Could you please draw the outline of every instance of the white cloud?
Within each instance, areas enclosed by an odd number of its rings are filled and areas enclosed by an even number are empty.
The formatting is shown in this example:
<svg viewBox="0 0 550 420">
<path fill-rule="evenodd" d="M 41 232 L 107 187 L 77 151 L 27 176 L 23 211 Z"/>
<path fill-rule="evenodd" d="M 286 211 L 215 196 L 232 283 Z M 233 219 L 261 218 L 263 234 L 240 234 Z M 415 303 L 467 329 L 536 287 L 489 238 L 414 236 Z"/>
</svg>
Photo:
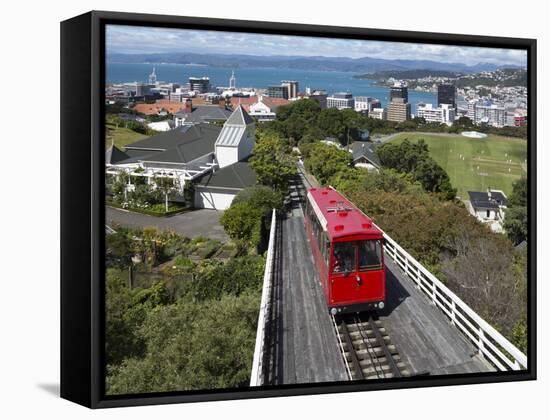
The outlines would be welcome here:
<svg viewBox="0 0 550 420">
<path fill-rule="evenodd" d="M 107 51 L 121 53 L 155 53 L 178 52 L 272 55 L 324 56 L 357 58 L 365 56 L 384 59 L 401 59 L 430 60 L 442 62 L 458 62 L 470 65 L 481 63 L 526 65 L 526 52 L 521 50 L 485 48 L 390 42 L 336 39 L 332 38 L 303 37 L 210 31 L 108 25 L 106 31 Z"/>
</svg>

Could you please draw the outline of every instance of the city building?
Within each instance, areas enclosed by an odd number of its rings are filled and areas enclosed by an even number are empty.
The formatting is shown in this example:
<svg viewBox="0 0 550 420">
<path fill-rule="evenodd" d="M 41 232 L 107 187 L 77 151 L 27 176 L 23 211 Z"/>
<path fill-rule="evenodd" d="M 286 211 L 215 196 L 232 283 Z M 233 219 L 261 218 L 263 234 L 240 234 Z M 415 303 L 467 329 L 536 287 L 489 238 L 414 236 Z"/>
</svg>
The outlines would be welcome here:
<svg viewBox="0 0 550 420">
<path fill-rule="evenodd" d="M 390 102 L 391 102 L 395 99 L 403 99 L 406 104 L 408 101 L 408 88 L 405 84 L 400 82 L 396 82 L 391 88 L 390 86 Z"/>
<path fill-rule="evenodd" d="M 455 118 L 455 110 L 453 106 L 449 104 L 443 104 L 437 107 L 433 107 L 431 103 L 430 104 L 418 103 L 416 111 L 416 117 L 420 118 L 424 118 L 427 122 L 442 123 L 450 125 L 454 122 Z"/>
<path fill-rule="evenodd" d="M 387 110 L 384 108 L 374 108 L 369 112 L 368 116 L 371 118 L 383 120 L 386 120 L 387 118 Z"/>
<path fill-rule="evenodd" d="M 475 109 L 477 101 L 473 100 L 471 101 L 469 101 L 467 107 L 467 111 L 466 115 L 473 123 L 475 120 Z"/>
<path fill-rule="evenodd" d="M 506 111 L 504 107 L 495 104 L 487 105 L 481 105 L 477 103 L 474 106 L 475 113 L 473 122 L 477 125 L 480 124 L 487 124 L 496 127 L 502 127 L 506 125 Z"/>
<path fill-rule="evenodd" d="M 379 100 L 371 97 L 357 96 L 354 103 L 355 111 L 367 114 L 372 111 L 372 109 L 381 107 L 381 104 Z"/>
<path fill-rule="evenodd" d="M 327 107 L 327 98 L 328 96 L 326 91 L 324 90 L 311 89 L 310 87 L 306 87 L 305 91 L 306 92 L 302 94 L 303 98 L 307 98 L 312 99 L 318 102 L 321 109 L 326 109 Z"/>
<path fill-rule="evenodd" d="M 273 86 L 268 86 L 267 91 L 267 95 L 272 98 L 278 98 L 289 99 L 289 90 L 287 86 L 279 85 L 271 85 Z"/>
<path fill-rule="evenodd" d="M 509 126 L 521 127 L 527 125 L 527 110 L 517 108 L 519 109 L 510 109 L 506 111 L 506 125 Z"/>
<path fill-rule="evenodd" d="M 168 95 L 170 101 L 177 102 L 185 102 L 185 100 L 189 97 L 189 93 L 180 89 L 176 89 L 176 91 L 174 92 L 169 92 Z"/>
<path fill-rule="evenodd" d="M 296 98 L 298 95 L 298 81 L 284 80 L 281 83 L 281 85 L 287 88 L 288 92 L 287 100 L 288 99 Z"/>
<path fill-rule="evenodd" d="M 209 91 L 210 89 L 210 82 L 209 77 L 190 77 L 189 80 L 189 90 L 192 91 L 199 93 L 205 93 Z"/>
<path fill-rule="evenodd" d="M 438 106 L 442 106 L 440 105 L 444 104 L 450 105 L 454 108 L 456 108 L 456 87 L 452 84 L 439 84 L 438 87 L 437 97 L 438 99 Z"/>
<path fill-rule="evenodd" d="M 327 108 L 348 109 L 355 109 L 355 101 L 351 93 L 343 92 L 333 94 L 332 96 L 327 97 Z"/>
<path fill-rule="evenodd" d="M 403 122 L 410 119 L 411 115 L 411 107 L 410 103 L 406 102 L 404 98 L 394 97 L 388 106 L 387 113 L 387 120 L 397 122 Z"/>
</svg>

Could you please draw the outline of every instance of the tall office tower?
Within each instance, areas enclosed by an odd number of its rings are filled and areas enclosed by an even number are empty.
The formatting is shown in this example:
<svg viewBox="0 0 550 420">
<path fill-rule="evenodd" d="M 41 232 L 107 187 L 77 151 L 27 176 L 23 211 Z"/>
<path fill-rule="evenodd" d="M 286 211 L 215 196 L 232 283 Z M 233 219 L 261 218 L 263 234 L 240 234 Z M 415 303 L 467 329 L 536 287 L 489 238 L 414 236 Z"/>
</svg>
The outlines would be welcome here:
<svg viewBox="0 0 550 420">
<path fill-rule="evenodd" d="M 277 85 L 273 86 L 268 86 L 267 91 L 267 95 L 272 98 L 280 98 L 289 99 L 288 92 L 289 94 L 289 90 L 287 86 L 280 85 Z"/>
<path fill-rule="evenodd" d="M 411 105 L 402 98 L 395 98 L 389 103 L 387 113 L 387 117 L 388 121 L 403 122 L 410 119 L 411 115 Z"/>
<path fill-rule="evenodd" d="M 298 81 L 284 80 L 281 83 L 281 85 L 287 87 L 288 91 L 288 98 L 296 98 L 298 94 Z"/>
<path fill-rule="evenodd" d="M 406 85 L 402 83 L 395 83 L 394 86 L 390 87 L 390 102 L 394 100 L 395 99 L 403 99 L 406 104 L 408 101 L 408 89 Z"/>
<path fill-rule="evenodd" d="M 189 88 L 191 91 L 195 91 L 199 93 L 205 93 L 209 91 L 210 87 L 210 82 L 208 77 L 190 77 L 189 80 Z"/>
<path fill-rule="evenodd" d="M 438 91 L 437 95 L 438 101 L 438 106 L 441 106 L 443 104 L 451 105 L 454 108 L 456 108 L 456 90 L 454 84 L 439 84 L 438 87 Z"/>
</svg>

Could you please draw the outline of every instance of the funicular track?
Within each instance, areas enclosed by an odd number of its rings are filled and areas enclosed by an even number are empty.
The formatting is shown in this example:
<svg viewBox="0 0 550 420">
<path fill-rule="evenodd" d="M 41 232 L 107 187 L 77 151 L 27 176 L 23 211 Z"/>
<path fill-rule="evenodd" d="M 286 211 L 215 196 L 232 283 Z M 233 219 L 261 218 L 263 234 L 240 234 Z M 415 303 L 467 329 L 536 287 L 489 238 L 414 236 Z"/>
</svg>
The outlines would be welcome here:
<svg viewBox="0 0 550 420">
<path fill-rule="evenodd" d="M 283 365 L 282 360 L 282 342 L 283 332 L 281 320 L 282 318 L 282 306 L 281 308 L 283 283 L 282 274 L 282 223 L 278 216 L 275 230 L 275 243 L 273 261 L 273 273 L 271 291 L 269 298 L 269 304 L 268 317 L 266 321 L 266 342 L 262 365 L 263 369 L 262 375 L 264 385 L 275 385 L 281 383 Z"/>
<path fill-rule="evenodd" d="M 391 341 L 386 329 L 376 315 L 369 313 L 357 313 L 359 314 L 338 315 L 334 317 L 334 323 L 345 363 L 349 367 L 348 372 L 351 380 L 378 379 L 411 376 L 411 371 L 402 360 L 396 347 Z"/>
</svg>

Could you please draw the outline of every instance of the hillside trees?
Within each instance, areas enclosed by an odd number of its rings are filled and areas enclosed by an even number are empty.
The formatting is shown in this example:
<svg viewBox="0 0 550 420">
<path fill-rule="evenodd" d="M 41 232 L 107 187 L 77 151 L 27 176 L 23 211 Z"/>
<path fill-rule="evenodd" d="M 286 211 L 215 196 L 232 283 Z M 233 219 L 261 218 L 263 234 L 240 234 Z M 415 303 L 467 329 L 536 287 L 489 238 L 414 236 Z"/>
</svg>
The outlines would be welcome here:
<svg viewBox="0 0 550 420">
<path fill-rule="evenodd" d="M 513 183 L 513 191 L 509 198 L 508 207 L 505 213 L 504 228 L 509 238 L 514 244 L 518 244 L 528 239 L 528 211 L 527 207 L 528 201 L 528 192 L 527 179 L 525 176 Z"/>
<path fill-rule="evenodd" d="M 441 193 L 447 199 L 453 199 L 456 195 L 456 190 L 452 186 L 448 175 L 443 168 L 436 163 L 434 159 L 430 157 L 427 144 L 423 140 L 413 143 L 406 140 L 399 144 L 384 144 L 376 150 L 383 166 L 408 174 L 411 180 L 420 182 L 424 189 L 428 192 Z"/>
<path fill-rule="evenodd" d="M 295 176 L 296 172 L 295 160 L 291 154 L 291 148 L 281 137 L 275 134 L 269 133 L 268 134 L 260 135 L 254 147 L 252 156 L 249 163 L 256 173 L 257 177 L 259 183 L 270 187 L 277 191 L 286 191 L 291 178 Z"/>
<path fill-rule="evenodd" d="M 310 150 L 309 156 L 305 161 L 305 165 L 308 171 L 312 173 L 322 184 L 326 184 L 333 176 L 351 166 L 352 162 L 352 158 L 351 154 L 332 145 L 328 145 L 323 143 L 315 143 Z"/>
</svg>

